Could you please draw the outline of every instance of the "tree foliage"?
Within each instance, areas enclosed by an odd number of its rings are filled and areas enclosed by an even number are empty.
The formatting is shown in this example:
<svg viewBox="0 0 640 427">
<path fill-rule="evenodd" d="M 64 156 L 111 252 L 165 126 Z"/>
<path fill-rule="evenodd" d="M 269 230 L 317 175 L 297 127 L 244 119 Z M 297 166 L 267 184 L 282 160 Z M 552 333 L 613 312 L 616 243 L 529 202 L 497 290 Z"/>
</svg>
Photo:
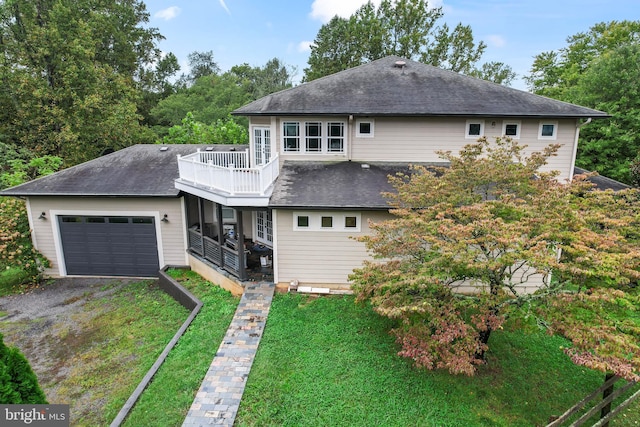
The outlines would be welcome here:
<svg viewBox="0 0 640 427">
<path fill-rule="evenodd" d="M 436 26 L 437 22 L 443 15 L 442 8 L 429 8 L 427 0 L 383 0 L 377 9 L 371 1 L 361 7 L 349 18 L 341 18 L 337 16 L 321 27 L 314 41 L 308 63 L 309 67 L 305 69 L 304 81 L 309 81 L 371 61 L 390 55 L 396 55 L 462 73 L 490 79 L 495 82 L 507 84 L 512 79 L 513 72 L 510 67 L 502 63 L 486 64 L 480 71 L 474 68 L 486 48 L 484 42 L 475 43 L 470 26 L 458 24 L 452 31 L 447 24 Z"/>
<path fill-rule="evenodd" d="M 16 347 L 9 347 L 5 345 L 2 334 L 0 334 L 0 404 L 47 404 L 46 398 L 44 393 L 38 384 L 37 378 L 23 354 Z"/>
<path fill-rule="evenodd" d="M 124 0 L 105 2 L 94 0 L 44 0 L 35 2 L 24 0 L 8 0 L 0 3 L 0 77 L 2 84 L 0 95 L 0 130 L 6 142 L 26 147 L 38 155 L 53 155 L 62 157 L 71 164 L 93 158 L 108 147 L 115 149 L 148 140 L 149 134 L 140 126 L 137 105 L 139 98 L 138 82 L 145 67 L 160 55 L 155 44 L 161 37 L 155 29 L 142 27 L 148 22 L 148 14 L 143 3 L 137 0 Z"/>
<path fill-rule="evenodd" d="M 221 75 L 210 75 L 199 78 L 193 85 L 180 90 L 176 93 L 162 100 L 151 110 L 151 114 L 159 125 L 170 126 L 179 125 L 190 111 L 193 115 L 194 120 L 204 123 L 213 123 L 220 119 L 224 120 L 233 110 L 251 101 L 248 88 L 244 86 L 238 77 L 229 73 Z"/>
<path fill-rule="evenodd" d="M 576 163 L 580 166 L 626 183 L 632 183 L 630 165 L 640 150 L 640 137 L 637 130 L 640 126 L 640 69 L 638 65 L 640 58 L 640 21 L 614 21 L 595 25 L 585 32 L 567 38 L 568 46 L 555 51 L 544 52 L 536 56 L 529 75 L 524 79 L 535 93 L 597 109 L 609 113 L 612 117 L 606 120 L 601 120 L 582 130 Z"/>
<path fill-rule="evenodd" d="M 167 135 L 163 138 L 162 142 L 166 144 L 247 144 L 249 141 L 249 136 L 246 127 L 235 122 L 233 118 L 229 116 L 224 119 L 219 119 L 211 125 L 207 125 L 198 121 L 194 120 L 193 114 L 189 112 L 183 120 L 181 125 L 177 125 L 170 128 Z"/>
<path fill-rule="evenodd" d="M 371 225 L 372 234 L 361 239 L 378 260 L 367 262 L 352 274 L 353 287 L 359 300 L 369 300 L 377 313 L 400 320 L 400 326 L 393 330 L 401 347 L 400 354 L 413 359 L 418 366 L 430 369 L 444 368 L 453 373 L 473 374 L 488 347 L 490 335 L 522 307 L 533 301 L 554 301 L 561 305 L 573 303 L 571 297 L 553 299 L 572 288 L 579 295 L 589 287 L 607 287 L 621 291 L 628 290 L 631 281 L 640 278 L 638 247 L 638 201 L 607 192 L 591 191 L 591 183 L 581 178 L 569 184 L 557 182 L 557 173 L 541 171 L 548 158 L 556 153 L 558 146 L 553 144 L 541 152 L 528 153 L 514 140 L 498 138 L 492 143 L 484 139 L 467 146 L 457 155 L 447 152 L 439 153 L 451 165 L 447 168 L 427 168 L 416 165 L 411 175 L 400 175 L 390 178 L 396 192 L 388 195 L 394 218 Z M 629 352 L 614 353 L 621 365 L 632 366 L 636 374 L 640 368 L 640 359 L 629 360 Z M 613 332 L 602 340 L 616 340 L 620 334 Z M 560 327 L 557 332 L 573 338 Z"/>
</svg>

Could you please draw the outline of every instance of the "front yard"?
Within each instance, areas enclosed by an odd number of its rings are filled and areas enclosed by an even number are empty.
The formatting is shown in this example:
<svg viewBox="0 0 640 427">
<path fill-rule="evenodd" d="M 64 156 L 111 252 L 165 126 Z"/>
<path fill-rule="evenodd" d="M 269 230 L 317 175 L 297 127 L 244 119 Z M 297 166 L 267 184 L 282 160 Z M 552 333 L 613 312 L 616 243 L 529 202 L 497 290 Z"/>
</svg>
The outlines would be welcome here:
<svg viewBox="0 0 640 427">
<path fill-rule="evenodd" d="M 491 339 L 487 363 L 474 378 L 414 369 L 409 362 L 395 355 L 397 351 L 393 338 L 387 332 L 390 326 L 389 321 L 374 314 L 368 308 L 356 305 L 352 297 L 329 297 L 315 298 L 298 295 L 276 295 L 261 344 L 248 381 L 235 425 L 246 426 L 544 426 L 552 415 L 559 415 L 602 384 L 604 375 L 573 365 L 560 349 L 566 341 L 534 331 L 530 334 L 509 331 L 495 332 Z M 615 426 L 640 426 L 640 404 L 636 401 L 631 409 L 610 425 Z"/>
<path fill-rule="evenodd" d="M 493 334 L 487 363 L 474 378 L 414 369 L 408 361 L 396 356 L 397 348 L 388 332 L 390 322 L 355 304 L 352 297 L 318 297 L 276 294 L 236 421 L 236 426 L 490 426 L 544 426 L 551 415 L 558 415 L 601 384 L 604 375 L 573 365 L 560 349 L 566 342 L 534 330 L 528 333 L 505 330 Z M 55 315 L 31 319 L 11 317 L 0 322 L 0 331 L 5 334 L 5 342 L 19 346 L 33 365 L 50 403 L 71 403 L 72 426 L 107 425 L 189 313 L 149 282 L 89 287 L 86 292 L 66 299 Z M 180 426 L 237 306 L 238 299 L 189 272 L 175 271 L 183 285 L 204 302 L 202 310 L 163 365 L 126 420 L 126 426 Z M 636 403 L 610 425 L 627 427 L 640 425 L 640 402 Z"/>
</svg>

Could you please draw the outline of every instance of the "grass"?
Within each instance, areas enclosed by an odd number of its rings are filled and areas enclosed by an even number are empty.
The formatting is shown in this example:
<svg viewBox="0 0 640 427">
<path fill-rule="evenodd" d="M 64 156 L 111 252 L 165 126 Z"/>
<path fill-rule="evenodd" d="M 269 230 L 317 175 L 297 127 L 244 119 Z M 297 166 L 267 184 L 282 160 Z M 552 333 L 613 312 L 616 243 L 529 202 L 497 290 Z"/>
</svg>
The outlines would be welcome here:
<svg viewBox="0 0 640 427">
<path fill-rule="evenodd" d="M 28 279 L 29 275 L 26 271 L 18 267 L 11 267 L 6 269 L 0 270 L 0 297 L 23 292 L 30 287 L 22 284 Z"/>
<path fill-rule="evenodd" d="M 276 295 L 258 353 L 249 377 L 235 426 L 244 426 L 536 426 L 545 425 L 551 415 L 559 415 L 587 394 L 601 385 L 604 375 L 572 364 L 560 349 L 566 341 L 537 332 L 529 333 L 502 331 L 492 334 L 487 365 L 482 367 L 475 377 L 452 376 L 445 372 L 417 370 L 408 361 L 396 356 L 397 348 L 388 331 L 392 325 L 389 320 L 376 315 L 368 308 L 354 304 L 353 297 L 325 297 L 317 299 L 299 295 Z M 637 426 L 638 402 L 612 426 Z"/>
<path fill-rule="evenodd" d="M 65 318 L 15 322 L 7 321 L 0 323 L 8 341 L 16 342 L 31 362 L 41 365 L 37 376 L 49 402 L 70 404 L 72 425 L 77 426 L 107 425 L 115 416 L 144 375 L 187 316 L 188 312 L 150 281 L 143 281 L 112 290 L 113 294 L 100 297 L 86 296 L 88 300 L 81 311 Z M 43 362 L 45 356 L 49 361 Z"/>
<path fill-rule="evenodd" d="M 239 300 L 228 292 L 208 282 L 193 272 L 184 270 L 170 270 L 169 274 L 178 280 L 205 304 L 191 325 L 173 350 L 125 421 L 124 426 L 177 426 L 181 425 L 231 321 Z"/>
</svg>

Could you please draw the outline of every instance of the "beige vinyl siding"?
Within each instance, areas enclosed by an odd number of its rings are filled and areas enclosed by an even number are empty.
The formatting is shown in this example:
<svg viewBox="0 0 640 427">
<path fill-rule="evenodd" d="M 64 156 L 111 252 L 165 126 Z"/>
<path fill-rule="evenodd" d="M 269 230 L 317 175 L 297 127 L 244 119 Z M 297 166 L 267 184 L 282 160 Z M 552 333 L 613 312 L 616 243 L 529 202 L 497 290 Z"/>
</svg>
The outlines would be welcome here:
<svg viewBox="0 0 640 427">
<path fill-rule="evenodd" d="M 300 117 L 272 118 L 269 122 L 264 118 L 251 118 L 251 125 L 271 125 L 273 152 L 279 153 L 281 163 L 287 160 L 325 161 L 348 160 L 371 162 L 438 162 L 443 160 L 435 153 L 439 150 L 449 150 L 456 153 L 466 145 L 475 142 L 473 138 L 466 138 L 466 124 L 469 117 L 454 118 L 440 117 L 398 118 L 374 117 L 375 128 L 374 137 L 357 138 L 355 124 L 359 117 L 349 122 L 348 117 L 338 116 L 334 117 Z M 561 147 L 556 157 L 551 158 L 544 170 L 556 170 L 560 172 L 560 180 L 567 180 L 571 175 L 577 121 L 572 119 L 558 120 L 548 120 L 558 122 L 557 136 L 555 140 L 538 140 L 540 119 L 508 119 L 483 117 L 477 119 L 484 121 L 484 134 L 490 138 L 502 135 L 504 122 L 520 122 L 520 142 L 528 146 L 527 152 L 540 151 L 551 144 L 560 144 Z M 281 121 L 323 121 L 341 121 L 345 123 L 345 153 L 319 154 L 312 153 L 306 154 L 285 152 L 281 151 Z"/>
<path fill-rule="evenodd" d="M 345 288 L 349 287 L 348 276 L 356 268 L 362 266 L 363 261 L 371 258 L 362 243 L 356 241 L 353 237 L 370 233 L 369 221 L 378 222 L 392 218 L 391 214 L 384 212 L 361 212 L 362 224 L 361 233 L 355 233 L 318 231 L 294 231 L 294 212 L 286 210 L 277 210 L 277 256 L 276 263 L 278 284 L 287 285 L 293 280 L 297 280 L 300 286 L 326 287 L 333 288 Z M 529 276 L 526 282 L 515 286 L 518 292 L 524 294 L 533 293 L 543 285 L 543 278 L 540 274 Z M 455 291 L 463 293 L 472 293 L 480 291 L 483 286 L 475 286 L 470 282 L 461 282 L 454 285 Z M 318 215 L 331 215 L 332 211 L 318 211 Z M 334 212 L 336 216 L 341 212 Z"/>
<path fill-rule="evenodd" d="M 44 272 L 49 276 L 58 277 L 63 273 L 58 261 L 63 258 L 58 256 L 55 236 L 58 231 L 58 221 L 53 217 L 55 213 L 67 215 L 106 215 L 129 216 L 139 213 L 147 213 L 156 217 L 157 229 L 157 237 L 162 248 L 162 252 L 159 256 L 160 263 L 167 265 L 187 265 L 184 218 L 182 204 L 182 198 L 96 198 L 64 197 L 30 197 L 29 201 L 34 238 L 38 250 L 51 261 L 52 266 Z M 46 213 L 47 220 L 38 219 L 42 211 Z M 159 221 L 167 213 L 168 222 Z"/>
<path fill-rule="evenodd" d="M 435 152 L 439 150 L 448 150 L 456 153 L 466 145 L 474 142 L 474 138 L 466 138 L 466 123 L 468 118 L 375 118 L 375 138 L 355 138 L 355 132 L 351 140 L 351 159 L 357 161 L 434 162 L 443 161 Z M 558 120 L 557 140 L 538 140 L 539 119 L 516 119 L 521 125 L 519 142 L 528 146 L 527 152 L 542 150 L 549 145 L 557 143 L 561 145 L 558 155 L 552 158 L 545 170 L 560 170 L 562 180 L 569 178 L 575 138 L 576 126 L 575 120 Z M 477 118 L 484 121 L 484 134 L 490 138 L 502 136 L 503 120 L 492 118 Z M 510 118 L 507 122 L 514 122 Z"/>
<path fill-rule="evenodd" d="M 276 258 L 277 278 L 279 283 L 288 283 L 296 279 L 301 286 L 348 287 L 348 276 L 355 268 L 360 267 L 364 259 L 370 259 L 363 243 L 359 242 L 352 238 L 369 233 L 368 220 L 379 221 L 390 218 L 390 214 L 383 212 L 361 212 L 361 231 L 357 233 L 330 231 L 294 231 L 293 222 L 293 211 L 283 210 L 277 210 L 276 232 L 277 236 Z M 331 215 L 332 211 L 321 211 L 319 215 Z"/>
</svg>

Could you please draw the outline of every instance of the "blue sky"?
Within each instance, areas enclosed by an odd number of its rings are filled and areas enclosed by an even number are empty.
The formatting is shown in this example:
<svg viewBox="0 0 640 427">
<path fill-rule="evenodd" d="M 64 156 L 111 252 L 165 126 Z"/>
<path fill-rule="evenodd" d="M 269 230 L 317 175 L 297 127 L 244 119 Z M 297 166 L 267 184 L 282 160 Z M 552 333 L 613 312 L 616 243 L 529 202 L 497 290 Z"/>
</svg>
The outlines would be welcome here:
<svg viewBox="0 0 640 427">
<path fill-rule="evenodd" d="M 182 67 L 186 67 L 188 53 L 195 51 L 213 51 L 216 62 L 224 72 L 235 65 L 247 63 L 253 66 L 262 66 L 270 59 L 276 57 L 289 65 L 297 67 L 296 83 L 302 78 L 309 54 L 309 46 L 313 41 L 320 27 L 336 14 L 347 17 L 367 0 L 145 0 L 150 17 L 150 25 L 158 28 L 165 39 L 158 46 L 165 52 L 173 52 L 178 58 Z M 588 30 L 593 24 L 615 20 L 640 20 L 640 0 L 436 0 L 429 4 L 443 7 L 444 15 L 439 24 L 446 22 L 452 29 L 459 22 L 471 26 L 476 40 L 483 40 L 488 46 L 480 62 L 501 61 L 511 66 L 519 76 L 512 86 L 521 89 L 527 89 L 521 77 L 528 73 L 535 55 L 544 51 L 555 50 L 565 46 L 567 37 Z"/>
</svg>

